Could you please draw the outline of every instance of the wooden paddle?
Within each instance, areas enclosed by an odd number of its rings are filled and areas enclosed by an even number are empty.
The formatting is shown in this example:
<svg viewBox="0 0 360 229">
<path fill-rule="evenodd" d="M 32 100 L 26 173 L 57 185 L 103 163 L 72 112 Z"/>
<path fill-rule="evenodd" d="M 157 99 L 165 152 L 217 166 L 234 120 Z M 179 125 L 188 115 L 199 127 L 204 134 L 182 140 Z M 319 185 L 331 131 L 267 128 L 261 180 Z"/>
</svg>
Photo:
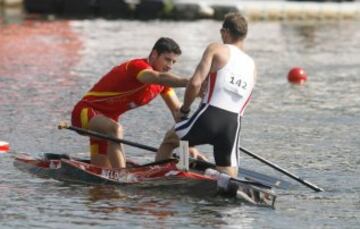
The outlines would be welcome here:
<svg viewBox="0 0 360 229">
<path fill-rule="evenodd" d="M 111 141 L 116 143 L 129 145 L 135 147 L 153 152 L 157 152 L 157 148 L 137 143 L 122 139 L 117 138 L 104 134 L 86 129 L 80 128 L 73 126 L 69 126 L 66 122 L 62 122 L 58 125 L 58 129 L 66 129 L 70 130 L 75 131 L 81 134 L 95 137 Z M 256 172 L 245 169 L 240 168 L 240 172 L 245 178 L 249 179 L 248 183 L 253 182 L 253 185 L 258 184 L 261 186 L 269 188 L 269 187 L 273 186 L 281 188 L 286 189 L 291 186 L 291 184 L 283 180 L 273 177 Z M 190 162 L 196 163 L 196 167 L 204 170 L 207 168 L 215 168 L 216 165 L 206 161 L 194 159 L 195 158 L 189 158 Z"/>
<path fill-rule="evenodd" d="M 246 149 L 242 147 L 240 147 L 240 150 L 245 153 L 254 158 L 262 162 L 280 172 L 290 177 L 312 189 L 317 192 L 321 192 L 325 190 L 293 174 L 277 165 L 262 157 L 254 153 L 253 153 Z"/>
</svg>

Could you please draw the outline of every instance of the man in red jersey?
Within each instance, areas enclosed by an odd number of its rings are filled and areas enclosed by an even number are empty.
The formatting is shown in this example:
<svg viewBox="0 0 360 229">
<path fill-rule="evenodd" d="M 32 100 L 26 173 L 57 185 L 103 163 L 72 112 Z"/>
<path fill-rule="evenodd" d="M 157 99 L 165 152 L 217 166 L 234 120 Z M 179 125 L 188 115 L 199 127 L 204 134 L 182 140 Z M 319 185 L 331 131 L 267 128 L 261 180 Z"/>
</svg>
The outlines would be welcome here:
<svg viewBox="0 0 360 229">
<path fill-rule="evenodd" d="M 79 127 L 106 134 L 116 138 L 123 138 L 123 132 L 122 126 L 118 122 L 120 115 L 131 109 L 147 104 L 160 94 L 173 116 L 180 107 L 180 103 L 174 91 L 171 87 L 185 87 L 189 79 L 181 78 L 169 72 L 181 53 L 180 47 L 175 41 L 170 38 L 160 38 L 155 44 L 148 58 L 129 60 L 115 67 L 101 78 L 85 95 L 75 106 L 72 113 L 72 125 Z M 126 160 L 122 146 L 119 144 L 104 140 L 90 138 L 91 163 L 98 166 L 117 169 L 126 167 Z"/>
</svg>

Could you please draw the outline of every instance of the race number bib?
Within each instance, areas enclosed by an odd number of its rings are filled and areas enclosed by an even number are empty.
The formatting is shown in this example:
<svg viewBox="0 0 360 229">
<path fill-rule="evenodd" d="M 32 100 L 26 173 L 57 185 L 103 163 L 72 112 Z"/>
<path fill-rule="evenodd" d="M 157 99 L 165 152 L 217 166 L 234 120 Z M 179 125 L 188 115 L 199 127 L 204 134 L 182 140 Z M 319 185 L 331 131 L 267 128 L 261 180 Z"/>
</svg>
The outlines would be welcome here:
<svg viewBox="0 0 360 229">
<path fill-rule="evenodd" d="M 242 97 L 245 96 L 242 94 L 244 94 L 248 86 L 248 83 L 242 79 L 241 75 L 236 75 L 232 73 L 229 73 L 225 78 L 225 80 L 224 85 L 225 89 Z"/>
</svg>

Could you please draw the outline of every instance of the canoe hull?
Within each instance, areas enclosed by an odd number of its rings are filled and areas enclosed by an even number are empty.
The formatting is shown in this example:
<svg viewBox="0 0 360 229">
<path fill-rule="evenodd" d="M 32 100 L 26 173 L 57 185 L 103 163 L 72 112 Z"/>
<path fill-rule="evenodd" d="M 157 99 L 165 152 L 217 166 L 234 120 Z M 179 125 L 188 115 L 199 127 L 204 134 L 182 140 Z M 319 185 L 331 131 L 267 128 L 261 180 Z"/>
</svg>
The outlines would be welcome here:
<svg viewBox="0 0 360 229">
<path fill-rule="evenodd" d="M 217 180 L 211 177 L 205 175 L 199 171 L 185 171 L 179 170 L 176 166 L 177 160 L 173 159 L 161 162 L 141 166 L 133 164 L 130 168 L 116 170 L 103 168 L 95 166 L 83 161 L 66 158 L 46 159 L 42 158 L 38 159 L 26 154 L 21 154 L 14 159 L 14 166 L 22 171 L 29 173 L 42 178 L 49 178 L 61 181 L 81 184 L 104 185 L 118 185 L 124 188 L 131 186 L 133 188 L 148 188 L 164 189 L 188 194 L 204 196 L 213 196 L 218 195 Z M 237 188 L 236 197 L 248 203 L 260 206 L 267 206 L 274 207 L 276 196 L 271 190 L 266 190 L 250 185 L 236 183 Z"/>
</svg>

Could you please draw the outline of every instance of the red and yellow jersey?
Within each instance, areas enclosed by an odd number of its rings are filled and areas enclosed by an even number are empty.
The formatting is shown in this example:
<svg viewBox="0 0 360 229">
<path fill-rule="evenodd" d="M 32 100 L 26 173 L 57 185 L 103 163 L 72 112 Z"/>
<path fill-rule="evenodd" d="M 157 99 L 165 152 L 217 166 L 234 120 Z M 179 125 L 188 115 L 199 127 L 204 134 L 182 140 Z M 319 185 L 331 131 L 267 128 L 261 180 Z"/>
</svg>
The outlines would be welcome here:
<svg viewBox="0 0 360 229">
<path fill-rule="evenodd" d="M 91 90 L 87 92 L 80 102 L 84 103 L 88 106 L 105 115 L 114 119 L 117 119 L 119 115 L 133 108 L 147 104 L 158 95 L 161 93 L 169 93 L 172 89 L 161 85 L 153 84 L 145 84 L 139 81 L 137 78 L 143 71 L 152 68 L 146 59 L 134 59 L 115 67 L 98 81 Z"/>
</svg>

